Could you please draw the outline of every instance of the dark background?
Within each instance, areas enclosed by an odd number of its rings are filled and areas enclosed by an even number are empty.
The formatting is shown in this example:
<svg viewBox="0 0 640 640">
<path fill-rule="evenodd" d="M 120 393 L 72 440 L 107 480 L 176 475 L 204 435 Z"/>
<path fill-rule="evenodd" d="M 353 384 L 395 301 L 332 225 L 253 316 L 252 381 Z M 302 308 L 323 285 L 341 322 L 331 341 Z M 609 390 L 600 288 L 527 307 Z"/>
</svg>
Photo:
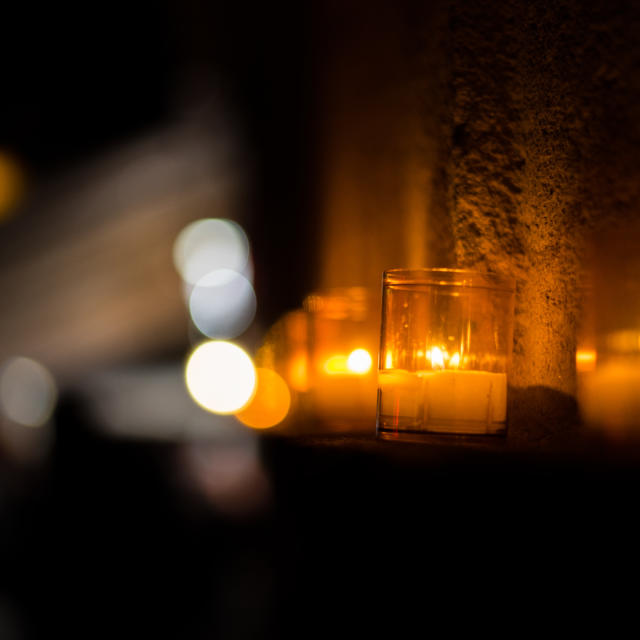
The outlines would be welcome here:
<svg viewBox="0 0 640 640">
<path fill-rule="evenodd" d="M 162 127 L 193 108 L 215 111 L 220 108 L 231 115 L 248 181 L 248 232 L 253 245 L 262 314 L 271 323 L 284 309 L 298 307 L 312 279 L 314 212 L 311 177 L 314 158 L 314 72 L 323 54 L 314 49 L 313 3 L 290 6 L 267 6 L 261 3 L 189 2 L 130 3 L 117 2 L 95 7 L 35 6 L 13 3 L 4 8 L 1 49 L 3 76 L 0 135 L 3 146 L 17 156 L 27 170 L 32 188 Z"/>
<path fill-rule="evenodd" d="M 635 591 L 637 468 L 633 456 L 621 462 L 618 450 L 595 465 L 593 451 L 563 455 L 514 454 L 499 445 L 452 447 L 446 439 L 424 449 L 338 438 L 294 441 L 264 436 L 258 442 L 269 497 L 255 510 L 229 511 L 208 502 L 181 477 L 179 445 L 105 439 L 96 433 L 83 401 L 70 394 L 62 397 L 55 415 L 56 437 L 50 457 L 33 467 L 0 457 L 0 638 L 96 637 L 253 638 L 369 634 L 390 618 L 393 638 L 411 621 L 422 636 L 444 626 L 447 632 L 507 629 L 513 636 L 528 628 L 547 634 L 556 623 L 568 633 L 594 622 L 613 593 L 618 613 L 607 630 L 636 607 L 627 598 Z M 322 21 L 321 3 L 201 3 L 191 2 L 117 3 L 71 7 L 13 4 L 1 10 L 0 142 L 24 164 L 33 188 L 165 124 L 195 104 L 224 104 L 238 130 L 249 184 L 247 230 L 252 240 L 261 323 L 267 326 L 285 310 L 296 307 L 314 283 L 317 186 L 312 179 L 321 129 L 321 101 L 315 81 L 337 24 Z"/>
<path fill-rule="evenodd" d="M 285 310 L 298 306 L 308 290 L 313 257 L 309 237 L 314 227 L 309 178 L 313 145 L 312 25 L 305 5 L 279 8 L 266 3 L 117 2 L 80 6 L 38 3 L 5 3 L 0 16 L 0 67 L 2 71 L 0 110 L 0 146 L 18 159 L 27 176 L 25 209 L 39 189 L 130 142 L 161 129 L 194 107 L 200 112 L 222 108 L 231 116 L 243 160 L 248 215 L 243 223 L 252 243 L 261 326 L 267 326 Z M 191 487 L 180 485 L 179 445 L 124 442 L 97 436 L 92 420 L 76 397 L 62 394 L 55 416 L 55 442 L 48 458 L 32 466 L 0 457 L 0 637 L 4 640 L 76 635 L 83 637 L 264 637 L 275 633 L 276 580 L 294 567 L 288 561 L 278 568 L 277 549 L 288 558 L 290 540 L 281 539 L 270 512 L 238 519 L 212 509 Z M 188 344 L 186 329 L 182 349 L 158 355 L 182 358 Z"/>
</svg>

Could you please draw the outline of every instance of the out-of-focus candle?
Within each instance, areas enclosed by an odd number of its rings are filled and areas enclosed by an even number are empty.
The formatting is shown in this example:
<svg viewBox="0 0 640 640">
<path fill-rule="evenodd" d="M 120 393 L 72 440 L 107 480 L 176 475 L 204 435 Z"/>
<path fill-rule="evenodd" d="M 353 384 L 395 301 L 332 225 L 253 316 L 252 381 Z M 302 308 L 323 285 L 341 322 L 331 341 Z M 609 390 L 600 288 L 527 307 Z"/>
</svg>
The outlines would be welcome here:
<svg viewBox="0 0 640 640">
<path fill-rule="evenodd" d="M 309 373 L 308 406 L 311 428 L 320 432 L 329 431 L 374 431 L 376 410 L 376 371 L 373 361 L 377 354 L 378 330 L 377 296 L 372 292 L 360 287 L 352 287 L 327 290 L 311 294 L 305 300 L 304 305 L 309 317 Z"/>
<path fill-rule="evenodd" d="M 608 362 L 598 366 L 588 373 L 582 373 L 579 380 L 579 395 L 581 414 L 586 423 L 592 426 L 606 429 L 607 431 L 620 433 L 640 430 L 640 361 L 619 359 Z"/>
<path fill-rule="evenodd" d="M 576 340 L 577 401 L 585 426 L 607 438 L 640 440 L 640 221 L 630 221 L 626 224 L 600 229 L 593 235 L 581 290 L 581 304 Z"/>
<path fill-rule="evenodd" d="M 376 378 L 372 365 L 372 359 L 366 348 L 353 349 L 350 354 L 336 354 L 323 358 L 318 358 L 321 365 L 316 369 L 311 390 L 315 417 L 327 424 L 329 428 L 343 426 L 350 430 L 357 430 L 364 418 L 368 423 L 362 427 L 373 430 L 375 416 Z"/>
</svg>

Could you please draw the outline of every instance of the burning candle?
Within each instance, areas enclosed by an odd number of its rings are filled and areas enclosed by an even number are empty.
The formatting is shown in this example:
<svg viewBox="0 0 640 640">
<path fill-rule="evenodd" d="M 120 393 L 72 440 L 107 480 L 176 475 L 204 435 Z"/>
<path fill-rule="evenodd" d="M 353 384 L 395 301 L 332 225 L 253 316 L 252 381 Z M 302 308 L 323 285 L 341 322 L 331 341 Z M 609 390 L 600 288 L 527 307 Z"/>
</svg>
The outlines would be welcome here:
<svg viewBox="0 0 640 640">
<path fill-rule="evenodd" d="M 578 376 L 578 400 L 582 417 L 586 424 L 614 435 L 638 435 L 640 431 L 640 330 L 624 329 L 602 334 L 598 338 L 599 349 L 581 347 L 576 354 L 576 368 Z"/>
<path fill-rule="evenodd" d="M 506 420 L 507 374 L 481 371 L 453 371 L 445 370 L 412 372 L 402 371 L 382 371 L 379 375 L 379 387 L 381 394 L 381 414 L 392 416 L 392 421 L 419 429 L 421 425 L 428 424 L 431 432 L 489 433 L 503 430 Z"/>
<path fill-rule="evenodd" d="M 617 432 L 622 433 L 640 430 L 640 361 L 630 361 L 626 362 L 621 360 L 606 363 L 589 372 L 582 372 L 580 380 L 579 393 L 580 406 L 583 419 L 590 425 L 606 429 L 610 432 Z"/>
<path fill-rule="evenodd" d="M 456 270 L 392 270 L 385 273 L 383 292 L 383 312 L 380 366 L 378 374 L 378 402 L 377 427 L 379 436 L 412 439 L 426 432 L 470 434 L 497 434 L 506 432 L 507 380 L 507 366 L 510 358 L 513 320 L 513 281 L 499 276 Z"/>
<path fill-rule="evenodd" d="M 375 300 L 374 293 L 359 287 L 352 287 L 316 292 L 306 298 L 304 305 L 309 317 L 309 378 L 308 405 L 310 420 L 318 431 L 374 431 L 376 404 L 376 370 L 372 360 L 377 348 L 378 329 L 375 316 L 370 312 Z"/>
</svg>

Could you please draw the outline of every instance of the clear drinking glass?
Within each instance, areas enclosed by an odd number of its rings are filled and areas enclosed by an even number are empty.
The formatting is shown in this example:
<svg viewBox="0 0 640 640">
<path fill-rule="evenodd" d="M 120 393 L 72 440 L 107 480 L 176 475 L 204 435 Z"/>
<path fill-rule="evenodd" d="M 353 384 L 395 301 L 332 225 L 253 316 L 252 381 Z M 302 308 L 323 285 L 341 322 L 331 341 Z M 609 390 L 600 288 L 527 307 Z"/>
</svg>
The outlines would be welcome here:
<svg viewBox="0 0 640 640">
<path fill-rule="evenodd" d="M 380 438 L 416 440 L 428 433 L 483 434 L 505 434 L 506 430 L 507 377 L 512 353 L 515 281 L 502 275 L 455 269 L 390 269 L 383 273 L 382 318 L 378 378 L 377 432 Z"/>
</svg>

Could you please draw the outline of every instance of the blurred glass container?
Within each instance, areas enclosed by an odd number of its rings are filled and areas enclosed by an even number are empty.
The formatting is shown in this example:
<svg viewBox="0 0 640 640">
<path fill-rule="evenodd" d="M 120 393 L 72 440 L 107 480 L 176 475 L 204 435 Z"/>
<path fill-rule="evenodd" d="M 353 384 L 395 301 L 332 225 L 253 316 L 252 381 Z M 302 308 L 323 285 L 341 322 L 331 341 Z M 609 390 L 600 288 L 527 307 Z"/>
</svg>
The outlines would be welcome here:
<svg viewBox="0 0 640 640">
<path fill-rule="evenodd" d="M 384 439 L 418 440 L 428 433 L 487 434 L 505 434 L 506 428 L 507 376 L 510 364 L 513 338 L 515 281 L 502 275 L 453 269 L 390 269 L 383 276 L 382 322 L 378 382 L 377 434 Z"/>
<path fill-rule="evenodd" d="M 308 377 L 308 407 L 311 420 L 317 430 L 328 432 L 367 432 L 374 433 L 376 408 L 376 379 L 375 362 L 377 357 L 379 305 L 378 296 L 372 291 L 362 287 L 347 287 L 314 292 L 305 299 L 303 306 L 308 315 L 309 356 Z"/>
<path fill-rule="evenodd" d="M 280 431 L 284 430 L 290 431 L 294 424 L 304 421 L 306 393 L 308 389 L 308 314 L 303 309 L 295 309 L 284 314 L 273 324 L 266 334 L 261 347 L 257 351 L 255 359 L 256 366 L 272 370 L 281 376 L 288 386 L 291 396 L 291 404 L 287 418 L 276 428 Z"/>
<path fill-rule="evenodd" d="M 578 402 L 583 422 L 595 430 L 614 437 L 640 436 L 640 224 L 632 224 L 620 229 L 600 231 L 592 243 L 591 261 L 581 315 L 582 321 L 577 339 L 576 360 Z"/>
</svg>

